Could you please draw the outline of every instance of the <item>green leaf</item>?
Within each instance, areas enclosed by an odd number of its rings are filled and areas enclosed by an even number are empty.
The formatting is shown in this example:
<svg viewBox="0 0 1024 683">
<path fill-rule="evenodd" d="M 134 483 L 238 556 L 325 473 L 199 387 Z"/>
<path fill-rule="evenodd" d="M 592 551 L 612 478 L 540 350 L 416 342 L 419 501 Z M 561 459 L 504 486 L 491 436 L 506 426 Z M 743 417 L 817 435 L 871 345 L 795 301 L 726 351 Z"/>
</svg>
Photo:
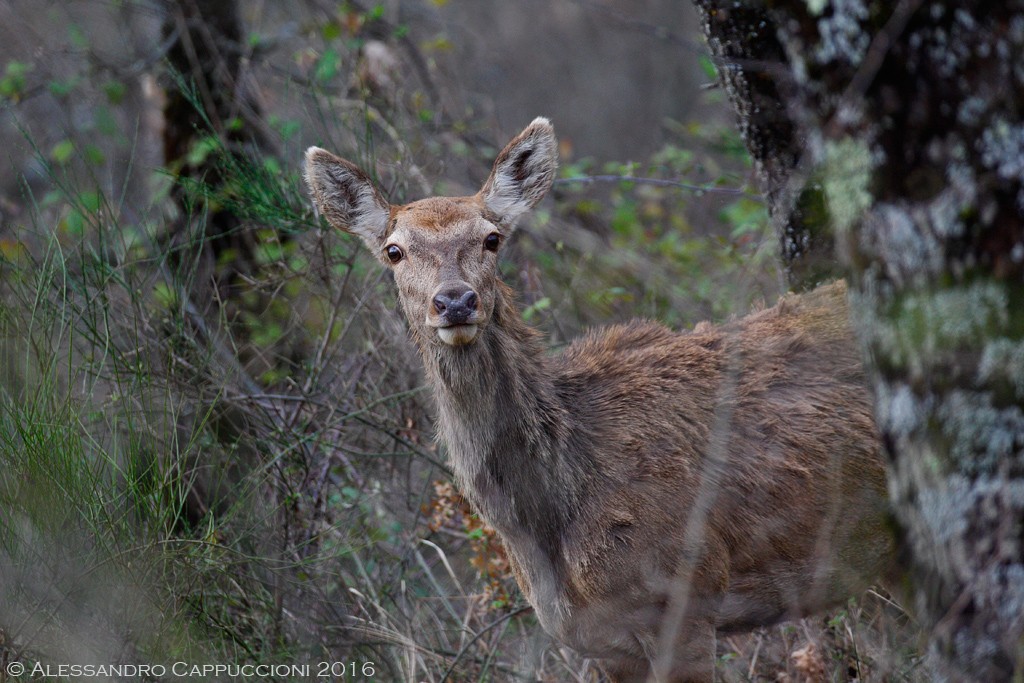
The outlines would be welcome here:
<svg viewBox="0 0 1024 683">
<path fill-rule="evenodd" d="M 262 347 L 269 347 L 275 343 L 283 337 L 284 331 L 280 324 L 273 322 L 257 325 L 253 331 L 252 338 L 255 344 Z"/>
<path fill-rule="evenodd" d="M 102 196 L 99 192 L 91 191 L 78 193 L 78 200 L 79 204 L 83 210 L 90 213 L 94 213 L 98 211 L 102 205 Z"/>
<path fill-rule="evenodd" d="M 67 30 L 69 39 L 73 47 L 81 51 L 87 50 L 90 46 L 89 40 L 81 28 L 75 24 L 69 24 Z"/>
<path fill-rule="evenodd" d="M 99 132 L 105 135 L 113 136 L 121 132 L 121 128 L 113 112 L 109 107 L 100 105 L 93 111 L 93 122 Z"/>
<path fill-rule="evenodd" d="M 105 162 L 106 158 L 101 148 L 93 144 L 87 144 L 83 149 L 83 155 L 87 162 L 93 165 L 97 166 L 101 165 Z"/>
<path fill-rule="evenodd" d="M 338 39 L 341 35 L 341 26 L 336 22 L 329 22 L 321 27 L 321 35 L 325 41 L 330 41 Z"/>
<path fill-rule="evenodd" d="M 717 69 L 712 59 L 707 55 L 698 55 L 698 63 L 704 74 L 708 78 L 715 81 L 719 78 Z"/>
<path fill-rule="evenodd" d="M 0 96 L 6 97 L 17 102 L 24 93 L 26 86 L 26 76 L 31 67 L 29 64 L 22 62 L 12 60 L 6 64 L 3 78 L 0 78 Z"/>
<path fill-rule="evenodd" d="M 549 308 L 550 308 L 552 303 L 550 297 L 543 297 L 523 310 L 522 315 L 523 319 L 528 321 L 540 312 Z"/>
<path fill-rule="evenodd" d="M 275 263 L 283 260 L 284 253 L 281 244 L 277 242 L 266 242 L 256 246 L 254 255 L 257 262 L 261 264 Z"/>
<path fill-rule="evenodd" d="M 616 233 L 625 237 L 629 237 L 635 234 L 638 230 L 642 229 L 642 225 L 638 216 L 636 203 L 630 200 L 626 200 L 617 205 L 611 222 L 611 227 Z"/>
<path fill-rule="evenodd" d="M 109 103 L 113 105 L 118 105 L 123 101 L 126 91 L 126 87 L 122 82 L 111 80 L 103 84 L 102 89 Z"/>
<path fill-rule="evenodd" d="M 276 158 L 268 157 L 263 160 L 263 167 L 270 175 L 279 175 L 282 171 L 280 163 Z"/>
<path fill-rule="evenodd" d="M 290 119 L 280 120 L 278 127 L 280 134 L 284 140 L 288 140 L 296 136 L 301 130 L 301 124 L 298 120 Z"/>
<path fill-rule="evenodd" d="M 153 296 L 158 306 L 164 309 L 172 310 L 178 307 L 178 299 L 177 292 L 165 283 L 159 282 L 153 287 Z"/>
<path fill-rule="evenodd" d="M 68 162 L 74 153 L 75 149 L 74 143 L 70 139 L 66 139 L 59 142 L 51 149 L 50 156 L 55 162 L 62 165 Z"/>
<path fill-rule="evenodd" d="M 314 80 L 325 83 L 330 81 L 339 73 L 341 64 L 341 57 L 336 49 L 329 46 L 319 60 L 314 70 Z"/>
<path fill-rule="evenodd" d="M 731 203 L 720 211 L 719 217 L 731 227 L 730 236 L 735 239 L 752 232 L 759 232 L 768 222 L 767 210 L 764 204 L 746 198 L 742 198 Z"/>
<path fill-rule="evenodd" d="M 190 165 L 197 166 L 201 164 L 209 157 L 211 153 L 218 149 L 220 145 L 218 138 L 214 136 L 205 136 L 197 141 L 189 151 L 186 160 Z"/>
<path fill-rule="evenodd" d="M 75 209 L 72 209 L 65 218 L 63 225 L 67 233 L 74 236 L 81 236 L 84 232 L 85 225 L 86 221 L 82 213 Z"/>
<path fill-rule="evenodd" d="M 77 82 L 73 79 L 65 81 L 57 80 L 51 80 L 47 85 L 48 91 L 56 97 L 61 98 L 67 97 L 74 89 L 77 85 Z"/>
</svg>

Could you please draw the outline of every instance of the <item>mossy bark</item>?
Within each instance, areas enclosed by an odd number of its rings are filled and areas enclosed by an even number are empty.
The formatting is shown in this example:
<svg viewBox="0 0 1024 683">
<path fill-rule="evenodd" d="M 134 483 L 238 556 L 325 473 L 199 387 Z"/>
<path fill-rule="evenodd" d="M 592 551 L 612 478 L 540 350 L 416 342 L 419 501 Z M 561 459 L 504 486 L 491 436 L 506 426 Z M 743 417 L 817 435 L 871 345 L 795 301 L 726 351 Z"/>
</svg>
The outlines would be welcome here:
<svg viewBox="0 0 1024 683">
<path fill-rule="evenodd" d="M 740 3 L 694 0 L 704 15 L 712 51 L 721 58 L 725 83 L 771 77 L 780 101 L 773 109 L 800 123 L 798 137 L 785 133 L 768 145 L 747 134 L 751 151 L 765 169 L 789 169 L 787 183 L 821 209 L 803 213 L 803 225 L 790 222 L 788 229 L 833 235 L 838 254 L 853 283 L 853 302 L 876 397 L 876 417 L 890 456 L 890 483 L 895 515 L 904 533 L 918 615 L 932 628 L 931 657 L 938 680 L 1008 681 L 1024 675 L 1024 3 L 833 0 L 802 0 Z M 744 129 L 770 132 L 756 88 L 729 86 Z M 769 202 L 785 200 L 770 173 L 766 171 Z"/>
</svg>

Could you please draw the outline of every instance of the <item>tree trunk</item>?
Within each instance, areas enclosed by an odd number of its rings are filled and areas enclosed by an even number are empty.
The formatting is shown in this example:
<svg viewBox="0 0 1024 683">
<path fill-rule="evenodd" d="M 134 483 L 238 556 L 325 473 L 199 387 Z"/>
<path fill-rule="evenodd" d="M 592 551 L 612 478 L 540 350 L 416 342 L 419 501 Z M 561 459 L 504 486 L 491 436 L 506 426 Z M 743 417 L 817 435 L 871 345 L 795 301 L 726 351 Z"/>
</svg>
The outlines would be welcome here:
<svg viewBox="0 0 1024 683">
<path fill-rule="evenodd" d="M 758 164 L 783 239 L 822 246 L 830 233 L 853 284 L 853 301 L 876 397 L 876 417 L 890 457 L 890 483 L 895 515 L 904 534 L 918 614 L 931 628 L 931 660 L 939 680 L 1007 681 L 1024 674 L 1024 28 L 1024 1 L 998 3 L 855 0 L 796 0 L 765 3 L 695 0 L 750 150 Z M 799 287 L 801 251 L 784 249 Z M 780 102 L 766 107 L 763 100 L 772 97 L 770 82 Z M 794 196 L 799 221 L 784 202 Z"/>
<path fill-rule="evenodd" d="M 737 113 L 737 124 L 753 161 L 761 189 L 767 200 L 770 215 L 780 240 L 781 253 L 790 285 L 796 291 L 808 290 L 834 275 L 834 245 L 830 225 L 821 219 L 822 194 L 818 184 L 799 181 L 796 171 L 803 151 L 801 141 L 806 138 L 808 121 L 792 105 L 797 102 L 793 77 L 787 70 L 785 48 L 769 17 L 759 4 L 695 0 L 722 83 Z"/>
<path fill-rule="evenodd" d="M 181 213 L 171 232 L 180 272 L 190 275 L 197 265 L 190 258 L 199 258 L 197 302 L 213 301 L 201 291 L 211 278 L 216 282 L 220 301 L 237 300 L 240 276 L 251 275 L 256 268 L 254 253 L 256 246 L 255 229 L 224 198 L 230 194 L 231 172 L 241 165 L 258 164 L 260 153 L 273 152 L 262 118 L 262 109 L 251 78 L 247 74 L 244 32 L 236 0 L 167 0 L 162 35 L 170 44 L 166 60 L 171 70 L 166 89 L 163 140 L 165 163 L 177 176 L 171 193 Z"/>
</svg>

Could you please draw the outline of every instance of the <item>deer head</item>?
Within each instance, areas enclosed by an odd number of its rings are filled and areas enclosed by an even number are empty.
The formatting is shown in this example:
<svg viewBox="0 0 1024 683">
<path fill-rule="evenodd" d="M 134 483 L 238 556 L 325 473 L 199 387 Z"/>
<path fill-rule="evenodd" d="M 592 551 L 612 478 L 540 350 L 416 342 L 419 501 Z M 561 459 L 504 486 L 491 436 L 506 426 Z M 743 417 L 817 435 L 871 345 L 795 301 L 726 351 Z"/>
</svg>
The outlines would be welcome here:
<svg viewBox="0 0 1024 683">
<path fill-rule="evenodd" d="M 492 316 L 501 285 L 497 275 L 497 254 L 513 230 L 515 219 L 538 203 L 551 187 L 557 164 L 557 146 L 553 128 L 547 119 L 538 117 L 502 150 L 480 192 L 470 197 L 433 197 L 398 206 L 390 205 L 367 175 L 355 165 L 315 146 L 306 151 L 306 179 L 318 209 L 333 227 L 360 236 L 368 248 L 393 272 L 405 313 L 416 337 L 421 343 L 463 346 L 477 342 Z"/>
</svg>

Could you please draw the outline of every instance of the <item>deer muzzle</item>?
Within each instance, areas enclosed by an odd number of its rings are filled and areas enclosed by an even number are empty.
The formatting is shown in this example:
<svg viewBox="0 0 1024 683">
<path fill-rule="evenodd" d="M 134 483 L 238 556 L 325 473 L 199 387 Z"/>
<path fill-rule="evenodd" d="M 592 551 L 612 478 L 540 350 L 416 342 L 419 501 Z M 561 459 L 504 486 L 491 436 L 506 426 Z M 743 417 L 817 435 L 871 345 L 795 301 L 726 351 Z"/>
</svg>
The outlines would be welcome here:
<svg viewBox="0 0 1024 683">
<path fill-rule="evenodd" d="M 479 311 L 479 299 L 475 291 L 465 285 L 439 291 L 431 301 L 432 313 L 436 316 L 438 335 L 444 343 L 454 346 L 468 344 L 474 340 L 478 331 Z"/>
</svg>

